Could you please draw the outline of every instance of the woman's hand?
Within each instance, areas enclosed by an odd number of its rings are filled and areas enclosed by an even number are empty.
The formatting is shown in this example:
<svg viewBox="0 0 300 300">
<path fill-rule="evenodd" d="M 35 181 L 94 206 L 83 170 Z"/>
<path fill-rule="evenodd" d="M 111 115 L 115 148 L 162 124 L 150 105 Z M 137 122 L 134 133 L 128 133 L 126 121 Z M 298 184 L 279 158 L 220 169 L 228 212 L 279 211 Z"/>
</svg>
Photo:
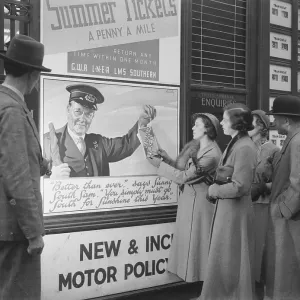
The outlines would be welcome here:
<svg viewBox="0 0 300 300">
<path fill-rule="evenodd" d="M 214 185 L 210 185 L 212 186 L 209 186 L 206 197 L 207 200 L 212 203 L 215 204 L 218 198 L 217 197 L 213 195 L 211 187 Z"/>
<path fill-rule="evenodd" d="M 163 158 L 164 159 L 169 158 L 170 157 L 166 151 L 164 149 L 160 148 L 159 148 L 157 152 L 157 154 Z"/>
<path fill-rule="evenodd" d="M 159 168 L 161 161 L 162 160 L 155 156 L 149 156 L 151 157 L 147 157 L 147 159 L 154 167 Z"/>
<path fill-rule="evenodd" d="M 207 194 L 206 197 L 206 198 L 210 203 L 215 204 L 217 200 L 217 198 L 212 197 Z"/>
<path fill-rule="evenodd" d="M 170 157 L 166 151 L 161 148 L 159 148 L 157 152 L 157 155 L 161 157 L 163 161 L 170 165 L 174 165 L 175 163 L 175 161 Z"/>
</svg>

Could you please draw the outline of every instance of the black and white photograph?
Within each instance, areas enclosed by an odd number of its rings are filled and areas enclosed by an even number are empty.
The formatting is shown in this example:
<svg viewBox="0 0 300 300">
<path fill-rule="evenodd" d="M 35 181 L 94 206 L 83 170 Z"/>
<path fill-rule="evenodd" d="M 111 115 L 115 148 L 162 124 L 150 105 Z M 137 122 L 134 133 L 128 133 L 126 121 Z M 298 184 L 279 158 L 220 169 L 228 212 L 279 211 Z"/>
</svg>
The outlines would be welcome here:
<svg viewBox="0 0 300 300">
<path fill-rule="evenodd" d="M 2 0 L 0 6 L 0 300 L 300 300 L 300 34 L 300 0 L 18 0 Z"/>
</svg>

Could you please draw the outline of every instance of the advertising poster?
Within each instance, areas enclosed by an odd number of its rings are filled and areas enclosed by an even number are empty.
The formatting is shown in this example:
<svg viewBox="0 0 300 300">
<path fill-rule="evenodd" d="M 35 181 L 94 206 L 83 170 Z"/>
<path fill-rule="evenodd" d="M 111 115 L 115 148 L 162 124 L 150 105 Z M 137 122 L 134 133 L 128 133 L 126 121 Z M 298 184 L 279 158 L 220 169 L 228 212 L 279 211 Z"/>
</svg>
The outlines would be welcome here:
<svg viewBox="0 0 300 300">
<path fill-rule="evenodd" d="M 100 230 L 49 235 L 45 237 L 45 247 L 42 257 L 42 300 L 50 300 L 71 299 L 75 300 L 99 297 L 172 283 L 181 281 L 178 277 L 166 271 L 170 247 L 172 240 L 174 223 L 152 225 Z"/>
<path fill-rule="evenodd" d="M 291 60 L 291 36 L 289 36 L 272 32 L 270 32 L 270 56 L 285 59 Z"/>
<path fill-rule="evenodd" d="M 179 143 L 179 88 L 171 87 L 138 85 L 65 78 L 59 78 L 43 76 L 41 80 L 42 88 L 41 110 L 42 122 L 40 126 L 42 134 L 43 153 L 51 168 L 51 175 L 43 179 L 44 207 L 44 214 L 48 215 L 131 208 L 173 204 L 177 202 L 177 186 L 168 179 L 157 176 L 157 169 L 147 161 L 147 154 L 150 150 L 153 154 L 158 146 L 163 149 L 173 158 L 177 158 Z M 102 94 L 102 103 L 96 104 L 97 110 L 83 109 L 80 101 L 94 101 L 93 95 L 82 96 L 78 91 L 82 86 Z M 63 179 L 60 167 L 62 163 L 67 163 L 71 170 L 70 177 Z M 156 112 L 151 120 L 146 113 L 146 123 L 141 127 L 140 120 L 145 120 L 145 107 L 149 107 Z M 81 141 L 78 136 L 84 136 Z"/>
<path fill-rule="evenodd" d="M 146 81 L 180 85 L 180 0 L 163 0 L 151 1 L 121 0 L 108 1 L 102 0 L 41 0 L 41 40 L 45 46 L 45 53 L 44 64 L 51 67 L 53 73 L 61 75 L 77 75 L 86 77 L 128 79 L 132 81 Z"/>
<path fill-rule="evenodd" d="M 287 67 L 284 67 L 276 65 L 270 65 L 270 89 L 277 90 L 287 91 L 291 91 L 291 68 Z"/>
<path fill-rule="evenodd" d="M 274 143 L 274 144 L 280 148 L 281 148 L 286 137 L 285 135 L 278 134 L 277 130 L 270 130 L 269 133 L 269 140 Z M 271 111 L 273 106 L 274 97 L 270 97 L 269 102 L 269 107 Z M 273 122 L 274 122 L 274 118 L 271 114 L 270 117 L 270 121 Z"/>
<path fill-rule="evenodd" d="M 273 24 L 285 27 L 291 28 L 292 14 L 291 16 L 292 10 L 292 5 L 289 3 L 281 1 L 274 0 L 270 0 L 270 23 Z"/>
</svg>

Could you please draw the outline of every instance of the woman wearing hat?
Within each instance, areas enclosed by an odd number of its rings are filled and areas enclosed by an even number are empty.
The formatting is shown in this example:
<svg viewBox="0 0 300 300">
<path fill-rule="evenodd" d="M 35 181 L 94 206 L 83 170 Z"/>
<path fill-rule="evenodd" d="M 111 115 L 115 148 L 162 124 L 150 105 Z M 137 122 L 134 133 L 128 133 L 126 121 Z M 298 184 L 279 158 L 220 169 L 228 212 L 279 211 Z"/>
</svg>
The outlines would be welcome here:
<svg viewBox="0 0 300 300">
<path fill-rule="evenodd" d="M 255 218 L 254 224 L 255 238 L 255 257 L 254 274 L 256 283 L 255 283 L 257 299 L 263 299 L 264 295 L 264 282 L 262 270 L 263 255 L 266 241 L 266 237 L 268 220 L 268 212 L 270 199 L 269 198 L 271 181 L 273 173 L 272 163 L 279 154 L 280 149 L 267 139 L 269 131 L 270 122 L 268 117 L 264 111 L 260 110 L 252 110 L 254 129 L 248 133 L 257 147 L 257 152 L 258 164 L 256 168 L 254 180 L 251 191 Z"/>
<path fill-rule="evenodd" d="M 206 201 L 209 178 L 213 176 L 221 155 L 220 149 L 215 141 L 219 127 L 219 122 L 215 116 L 207 113 L 201 113 L 193 115 L 192 119 L 194 123 L 193 129 L 193 140 L 186 145 L 179 155 L 175 162 L 162 149 L 158 152 L 162 156 L 163 161 L 155 157 L 148 159 L 154 166 L 158 167 L 158 175 L 165 177 L 180 185 L 184 185 L 183 190 L 179 197 L 177 215 L 174 235 L 169 257 L 168 270 L 188 282 L 203 281 L 206 270 L 209 240 L 209 235 L 214 208 L 213 204 Z"/>
<path fill-rule="evenodd" d="M 208 190 L 208 199 L 216 203 L 211 232 L 207 268 L 200 300 L 253 300 L 253 287 L 252 262 L 254 251 L 252 222 L 253 220 L 253 213 L 251 195 L 250 191 L 256 165 L 256 146 L 248 135 L 248 131 L 253 129 L 251 111 L 244 105 L 239 103 L 229 104 L 224 108 L 223 119 L 221 123 L 225 135 L 230 135 L 232 138 L 224 152 L 216 172 L 215 183 L 210 186 Z"/>
</svg>

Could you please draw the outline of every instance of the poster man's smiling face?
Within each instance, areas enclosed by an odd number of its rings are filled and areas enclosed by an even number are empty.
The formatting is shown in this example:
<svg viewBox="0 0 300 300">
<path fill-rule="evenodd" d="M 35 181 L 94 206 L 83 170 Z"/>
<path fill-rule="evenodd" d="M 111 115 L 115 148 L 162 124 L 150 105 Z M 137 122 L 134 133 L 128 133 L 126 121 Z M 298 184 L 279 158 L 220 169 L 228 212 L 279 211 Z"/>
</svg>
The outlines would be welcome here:
<svg viewBox="0 0 300 300">
<path fill-rule="evenodd" d="M 67 108 L 68 118 L 68 125 L 69 127 L 76 135 L 81 136 L 87 133 L 93 119 L 95 111 L 89 108 L 87 108 L 76 102 L 72 101 L 71 101 Z"/>
</svg>

